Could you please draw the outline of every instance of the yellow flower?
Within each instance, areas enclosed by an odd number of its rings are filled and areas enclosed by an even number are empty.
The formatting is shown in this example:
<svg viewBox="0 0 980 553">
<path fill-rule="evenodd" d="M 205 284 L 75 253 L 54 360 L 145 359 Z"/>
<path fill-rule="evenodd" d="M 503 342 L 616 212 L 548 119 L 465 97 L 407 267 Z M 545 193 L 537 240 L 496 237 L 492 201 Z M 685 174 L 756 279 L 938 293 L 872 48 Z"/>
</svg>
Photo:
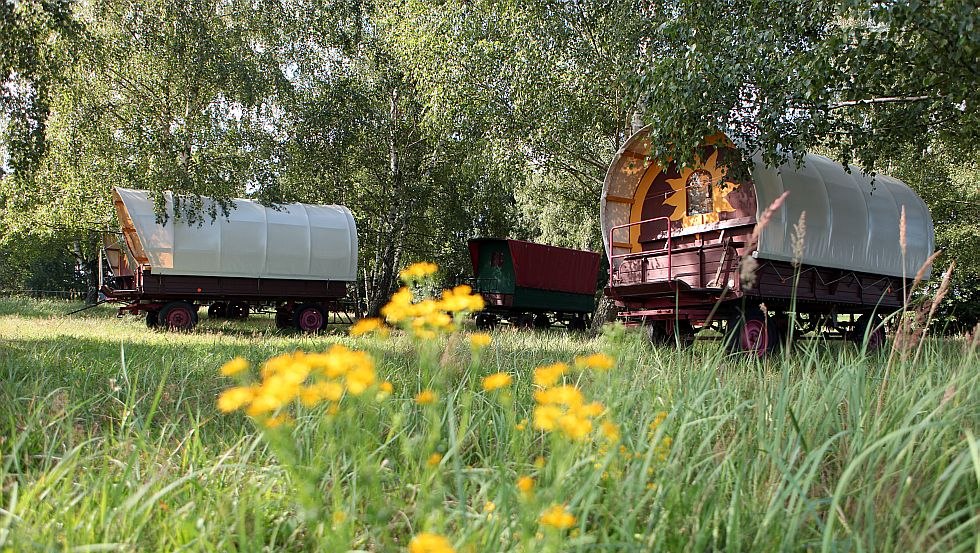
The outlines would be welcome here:
<svg viewBox="0 0 980 553">
<path fill-rule="evenodd" d="M 378 318 L 365 318 L 357 321 L 349 330 L 350 335 L 355 337 L 377 331 L 381 331 L 385 330 L 382 321 Z"/>
<path fill-rule="evenodd" d="M 239 356 L 224 363 L 220 368 L 220 374 L 224 376 L 233 376 L 247 370 L 250 366 L 248 361 Z"/>
<path fill-rule="evenodd" d="M 385 399 L 392 394 L 393 390 L 393 386 L 391 382 L 387 381 L 382 381 L 378 386 L 378 391 L 375 397 L 376 400 L 380 401 Z"/>
<path fill-rule="evenodd" d="M 437 452 L 431 454 L 425 463 L 430 467 L 439 465 L 443 458 L 443 455 Z"/>
<path fill-rule="evenodd" d="M 592 402 L 577 409 L 576 410 L 577 413 L 584 416 L 593 418 L 599 416 L 604 412 L 605 408 L 601 403 L 597 402 Z"/>
<path fill-rule="evenodd" d="M 554 404 L 563 405 L 567 407 L 579 407 L 583 405 L 584 401 L 584 397 L 579 389 L 574 386 L 568 385 L 565 385 L 543 390 L 539 390 L 534 393 L 534 397 L 537 402 L 541 404 Z"/>
<path fill-rule="evenodd" d="M 493 391 L 510 386 L 512 382 L 512 377 L 509 373 L 499 372 L 485 377 L 482 381 L 482 386 L 485 391 Z"/>
<path fill-rule="evenodd" d="M 601 423 L 600 429 L 604 437 L 611 442 L 617 442 L 620 438 L 620 429 L 618 425 L 612 421 L 606 420 Z"/>
<path fill-rule="evenodd" d="M 568 369 L 568 365 L 564 363 L 560 362 L 549 365 L 541 366 L 534 369 L 534 384 L 545 387 L 554 385 L 559 379 Z"/>
<path fill-rule="evenodd" d="M 229 412 L 237 410 L 250 403 L 255 396 L 255 387 L 233 387 L 222 392 L 219 396 L 217 402 L 218 409 L 223 412 Z"/>
<path fill-rule="evenodd" d="M 555 504 L 544 511 L 541 515 L 539 520 L 542 525 L 549 526 L 559 529 L 566 529 L 574 526 L 578 519 L 567 510 L 564 505 Z"/>
<path fill-rule="evenodd" d="M 520 421 L 515 425 L 515 429 L 520 432 L 524 431 L 526 428 L 527 422 L 528 422 L 526 418 Z"/>
<path fill-rule="evenodd" d="M 649 428 L 650 431 L 655 431 L 663 422 L 667 417 L 668 413 L 664 411 L 659 411 L 656 415 L 653 421 L 650 423 Z"/>
<path fill-rule="evenodd" d="M 442 309 L 451 312 L 479 311 L 483 309 L 485 305 L 482 295 L 472 293 L 472 288 L 467 285 L 459 285 L 452 289 L 443 291 L 441 302 Z"/>
<path fill-rule="evenodd" d="M 294 422 L 293 418 L 286 414 L 279 414 L 279 415 L 264 420 L 263 423 L 267 428 L 276 428 L 283 425 L 290 425 Z"/>
<path fill-rule="evenodd" d="M 299 394 L 301 402 L 308 407 L 314 406 L 325 400 L 333 402 L 339 401 L 342 397 L 344 392 L 343 386 L 334 381 L 321 381 L 301 389 Z"/>
<path fill-rule="evenodd" d="M 575 361 L 576 368 L 589 368 L 600 371 L 605 371 L 613 368 L 615 362 L 613 358 L 607 355 L 600 353 L 596 353 L 590 355 L 577 357 Z"/>
<path fill-rule="evenodd" d="M 496 510 L 496 506 L 493 501 L 486 501 L 483 507 L 483 512 L 486 513 L 491 513 Z"/>
<path fill-rule="evenodd" d="M 475 333 L 470 336 L 470 341 L 472 349 L 481 349 L 487 347 L 491 342 L 491 336 L 486 333 Z"/>
<path fill-rule="evenodd" d="M 436 264 L 429 262 L 417 262 L 404 269 L 398 274 L 402 281 L 411 281 L 421 279 L 429 276 L 433 274 L 438 270 L 438 266 Z"/>
<path fill-rule="evenodd" d="M 558 419 L 558 424 L 564 434 L 568 437 L 574 440 L 584 440 L 592 430 L 593 426 L 591 421 L 586 417 L 573 413 L 569 413 L 562 416 Z"/>
<path fill-rule="evenodd" d="M 362 364 L 355 367 L 346 374 L 345 381 L 348 391 L 353 395 L 359 395 L 364 392 L 367 388 L 373 384 L 375 380 L 375 372 L 372 364 L 370 365 Z"/>
<path fill-rule="evenodd" d="M 563 411 L 560 407 L 553 405 L 539 405 L 534 408 L 533 415 L 533 428 L 544 431 L 553 431 L 557 426 L 559 418 L 563 415 Z"/>
<path fill-rule="evenodd" d="M 339 525 L 345 522 L 347 518 L 346 514 L 342 511 L 335 511 L 332 516 L 332 520 L 334 525 Z"/>
<path fill-rule="evenodd" d="M 437 394 L 434 391 L 427 389 L 421 391 L 416 395 L 414 399 L 417 404 L 422 405 L 428 405 L 432 404 L 436 402 L 438 398 Z"/>
<path fill-rule="evenodd" d="M 517 481 L 517 487 L 519 491 L 526 495 L 531 493 L 534 489 L 535 483 L 533 478 L 529 476 L 521 476 Z"/>
<path fill-rule="evenodd" d="M 455 551 L 448 539 L 440 535 L 432 533 L 420 533 L 411 539 L 408 547 L 409 553 L 454 553 Z"/>
</svg>

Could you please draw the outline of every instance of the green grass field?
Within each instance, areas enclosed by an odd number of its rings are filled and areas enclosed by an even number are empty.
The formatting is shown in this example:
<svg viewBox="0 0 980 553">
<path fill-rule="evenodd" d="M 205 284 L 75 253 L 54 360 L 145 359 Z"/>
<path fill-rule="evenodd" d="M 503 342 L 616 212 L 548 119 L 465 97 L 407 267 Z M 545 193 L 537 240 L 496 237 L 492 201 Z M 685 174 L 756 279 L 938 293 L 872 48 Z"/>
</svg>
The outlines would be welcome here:
<svg viewBox="0 0 980 553">
<path fill-rule="evenodd" d="M 342 330 L 315 337 L 277 332 L 270 318 L 202 323 L 189 335 L 148 330 L 137 318 L 116 319 L 108 307 L 64 317 L 74 304 L 4 298 L 0 304 L 0 551 L 403 551 L 423 531 L 443 535 L 457 551 L 916 551 L 955 552 L 980 551 L 980 359 L 965 339 L 929 340 L 917 364 L 896 355 L 882 393 L 887 353 L 866 357 L 846 343 L 803 342 L 791 355 L 757 362 L 723 352 L 719 342 L 704 341 L 685 351 L 652 348 L 633 332 L 615 330 L 597 338 L 556 332 L 498 331 L 487 349 L 475 354 L 464 335 L 417 342 L 406 336 L 351 338 Z M 296 350 L 323 351 L 338 342 L 373 354 L 379 379 L 394 384 L 390 398 L 368 393 L 344 398 L 335 414 L 322 407 L 291 407 L 296 422 L 267 430 L 240 412 L 222 413 L 215 407 L 218 394 L 235 383 L 217 372 L 223 362 L 240 355 L 256 366 L 272 356 Z M 618 425 L 618 436 L 596 430 L 580 441 L 533 429 L 533 368 L 601 351 L 618 360 L 611 371 L 572 371 L 564 378 L 607 410 L 600 420 Z M 481 378 L 497 371 L 513 375 L 511 387 L 489 393 L 481 388 Z M 554 505 L 564 506 L 567 524 L 550 525 L 540 517 Z M 416 405 L 415 394 L 430 387 L 439 395 L 433 405 Z M 525 476 L 534 488 L 522 492 L 516 484 Z"/>
</svg>

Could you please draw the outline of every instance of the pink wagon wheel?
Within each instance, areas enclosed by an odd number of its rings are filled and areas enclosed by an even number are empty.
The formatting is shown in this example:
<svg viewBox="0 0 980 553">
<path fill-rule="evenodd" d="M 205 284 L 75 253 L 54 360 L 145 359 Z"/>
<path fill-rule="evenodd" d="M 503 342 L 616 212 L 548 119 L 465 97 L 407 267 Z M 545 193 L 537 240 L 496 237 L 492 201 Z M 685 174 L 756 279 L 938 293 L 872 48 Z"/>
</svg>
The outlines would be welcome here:
<svg viewBox="0 0 980 553">
<path fill-rule="evenodd" d="M 196 323 L 196 314 L 194 309 L 188 302 L 170 302 L 162 308 L 159 315 L 159 323 L 167 329 L 184 331 L 193 328 Z"/>
<path fill-rule="evenodd" d="M 770 339 L 769 331 L 766 319 L 762 318 L 750 318 L 743 323 L 739 333 L 739 337 L 741 350 L 761 358 L 769 351 L 770 347 L 769 341 Z"/>
<path fill-rule="evenodd" d="M 295 323 L 296 327 L 305 332 L 315 332 L 321 330 L 325 325 L 326 320 L 322 309 L 317 305 L 305 304 L 296 309 L 295 316 Z"/>
</svg>

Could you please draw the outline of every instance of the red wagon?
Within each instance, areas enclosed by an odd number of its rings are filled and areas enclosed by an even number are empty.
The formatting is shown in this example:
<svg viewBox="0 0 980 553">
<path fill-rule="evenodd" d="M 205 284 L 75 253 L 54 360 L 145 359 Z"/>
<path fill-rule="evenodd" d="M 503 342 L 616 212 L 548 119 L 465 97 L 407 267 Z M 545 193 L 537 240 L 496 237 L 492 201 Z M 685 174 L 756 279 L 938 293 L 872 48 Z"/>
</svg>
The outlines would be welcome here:
<svg viewBox="0 0 980 553">
<path fill-rule="evenodd" d="M 700 328 L 713 327 L 725 333 L 730 344 L 761 354 L 774 348 L 796 322 L 798 335 L 821 327 L 858 340 L 869 334 L 869 349 L 878 346 L 884 338 L 881 316 L 901 308 L 908 282 L 933 252 L 934 235 L 931 217 L 925 203 L 904 183 L 886 176 L 868 177 L 855 167 L 846 168 L 822 156 L 808 154 L 799 168 L 794 159 L 778 168 L 767 168 L 758 155 L 751 159 L 751 179 L 736 182 L 726 177 L 725 158 L 740 155 L 733 144 L 721 134 L 708 141 L 697 151 L 699 161 L 694 167 L 662 166 L 647 159 L 651 148 L 646 128 L 630 138 L 614 158 L 606 177 L 600 203 L 604 243 L 610 266 L 610 282 L 605 292 L 616 301 L 620 318 L 629 324 L 644 324 L 653 340 L 674 336 L 691 337 Z M 766 225 L 759 224 L 764 210 L 776 204 Z"/>
<path fill-rule="evenodd" d="M 515 240 L 482 238 L 468 242 L 475 279 L 475 288 L 484 298 L 487 307 L 477 317 L 476 321 L 479 328 L 492 328 L 502 319 L 516 326 L 546 328 L 554 324 L 561 324 L 572 330 L 584 330 L 594 309 L 600 256 L 596 253 Z"/>
</svg>

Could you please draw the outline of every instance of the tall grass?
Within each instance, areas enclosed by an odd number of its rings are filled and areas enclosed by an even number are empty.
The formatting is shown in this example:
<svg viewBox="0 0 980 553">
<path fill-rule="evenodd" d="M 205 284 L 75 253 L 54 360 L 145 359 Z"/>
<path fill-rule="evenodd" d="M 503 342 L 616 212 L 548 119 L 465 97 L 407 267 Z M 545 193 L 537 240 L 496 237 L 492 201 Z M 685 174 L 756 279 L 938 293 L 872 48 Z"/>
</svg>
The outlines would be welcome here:
<svg viewBox="0 0 980 553">
<path fill-rule="evenodd" d="M 97 309 L 65 319 L 68 304 L 0 299 L 0 549 L 101 551 L 196 550 L 398 550 L 422 530 L 443 534 L 461 551 L 976 551 L 980 517 L 980 401 L 977 351 L 964 339 L 928 339 L 917 362 L 899 358 L 892 367 L 879 411 L 877 404 L 887 357 L 862 354 L 846 343 L 802 342 L 791 355 L 758 362 L 724 352 L 719 342 L 698 342 L 691 349 L 651 348 L 637 333 L 616 329 L 598 338 L 554 332 L 496 332 L 491 346 L 475 359 L 466 340 L 451 337 L 421 344 L 406 337 L 351 339 L 340 333 L 311 337 L 275 332 L 271 319 L 215 323 L 205 321 L 190 335 L 148 331 L 137 319 L 114 319 L 110 310 Z M 320 409 L 299 410 L 295 426 L 281 431 L 291 444 L 284 450 L 272 434 L 241 414 L 219 414 L 214 398 L 232 383 L 216 373 L 222 362 L 239 354 L 254 363 L 294 349 L 321 351 L 338 342 L 370 351 L 395 391 L 389 399 L 358 398 L 330 417 Z M 538 432 L 521 419 L 532 419 L 533 367 L 601 350 L 619 360 L 610 372 L 579 371 L 570 378 L 589 398 L 602 402 L 621 429 L 613 444 L 600 435 L 581 443 Z M 552 504 L 564 504 L 577 520 L 568 531 L 542 526 L 539 514 Z M 498 370 L 514 374 L 514 386 L 501 392 L 483 392 L 479 379 Z M 431 407 L 417 406 L 411 399 L 423 387 L 438 388 L 441 400 Z M 533 493 L 522 493 L 515 484 L 522 475 L 535 479 Z M 314 494 L 319 511 L 305 509 L 302 494 Z"/>
</svg>

